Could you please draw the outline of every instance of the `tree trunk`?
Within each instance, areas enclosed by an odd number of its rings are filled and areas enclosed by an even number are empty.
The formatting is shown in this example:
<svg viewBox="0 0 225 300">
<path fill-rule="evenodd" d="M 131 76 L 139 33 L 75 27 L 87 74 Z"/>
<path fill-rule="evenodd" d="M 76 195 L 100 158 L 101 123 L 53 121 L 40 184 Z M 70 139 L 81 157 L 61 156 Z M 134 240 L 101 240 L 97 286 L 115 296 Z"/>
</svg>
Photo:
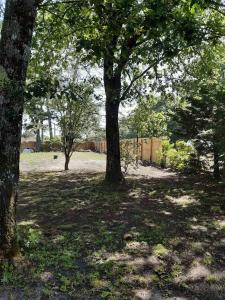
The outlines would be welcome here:
<svg viewBox="0 0 225 300">
<path fill-rule="evenodd" d="M 69 155 L 65 155 L 65 171 L 69 170 L 69 168 L 70 156 Z"/>
<path fill-rule="evenodd" d="M 43 145 L 44 141 L 44 133 L 43 120 L 41 123 L 42 128 L 41 126 L 41 142 Z"/>
<path fill-rule="evenodd" d="M 48 120 L 49 134 L 50 140 L 54 139 L 53 138 L 53 134 L 52 121 L 51 113 L 48 106 L 47 107 L 47 112 Z"/>
<path fill-rule="evenodd" d="M 139 136 L 137 132 L 136 141 L 136 166 L 138 166 L 139 156 Z M 142 156 L 141 154 L 141 159 L 143 159 Z"/>
<path fill-rule="evenodd" d="M 65 163 L 65 168 L 64 166 L 65 171 L 69 170 L 69 165 L 70 159 L 72 155 L 73 151 L 74 139 L 69 137 L 65 138 L 63 138 L 64 143 L 64 147 Z"/>
<path fill-rule="evenodd" d="M 5 257 L 13 257 L 16 253 L 17 249 L 16 236 L 16 206 L 18 189 L 19 171 L 19 160 L 21 136 L 23 107 L 24 105 L 24 87 L 29 57 L 33 30 L 37 8 L 34 0 L 7 0 L 6 5 L 3 24 L 1 33 L 0 50 L 0 146 L 0 238 L 0 249 L 3 253 Z"/>
<path fill-rule="evenodd" d="M 41 152 L 42 150 L 42 143 L 41 138 L 40 129 L 37 129 L 36 132 L 36 150 L 37 152 Z"/>
<path fill-rule="evenodd" d="M 121 78 L 119 77 L 115 78 L 115 77 L 110 78 L 109 71 L 106 65 L 104 71 L 104 82 L 106 97 L 106 132 L 107 154 L 106 174 L 105 179 L 106 181 L 112 183 L 118 183 L 124 180 L 124 178 L 121 170 L 120 151 L 120 145 L 119 130 L 118 117 L 120 100 L 121 84 Z"/>
</svg>

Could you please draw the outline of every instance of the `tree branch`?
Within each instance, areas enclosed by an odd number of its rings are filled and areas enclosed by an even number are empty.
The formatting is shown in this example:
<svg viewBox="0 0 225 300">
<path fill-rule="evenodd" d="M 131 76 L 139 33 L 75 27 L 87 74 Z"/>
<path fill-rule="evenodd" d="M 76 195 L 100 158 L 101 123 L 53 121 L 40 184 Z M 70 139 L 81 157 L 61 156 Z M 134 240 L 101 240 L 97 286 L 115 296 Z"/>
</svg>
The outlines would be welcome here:
<svg viewBox="0 0 225 300">
<path fill-rule="evenodd" d="M 161 61 L 162 61 L 165 56 L 164 56 L 160 58 L 159 58 L 153 63 L 146 68 L 142 73 L 137 76 L 133 78 L 128 86 L 125 90 L 120 98 L 120 102 L 121 101 L 125 100 L 127 95 L 131 89 L 133 85 L 136 81 L 142 77 L 147 73 L 148 73 L 149 70 L 156 65 Z"/>
<path fill-rule="evenodd" d="M 124 67 L 127 63 L 129 59 L 131 54 L 132 54 L 132 50 L 137 46 L 137 40 L 139 36 L 140 35 L 136 35 L 138 34 L 134 35 L 125 41 L 121 48 L 120 58 L 117 66 L 114 73 L 116 76 L 121 74 L 122 71 Z"/>
</svg>

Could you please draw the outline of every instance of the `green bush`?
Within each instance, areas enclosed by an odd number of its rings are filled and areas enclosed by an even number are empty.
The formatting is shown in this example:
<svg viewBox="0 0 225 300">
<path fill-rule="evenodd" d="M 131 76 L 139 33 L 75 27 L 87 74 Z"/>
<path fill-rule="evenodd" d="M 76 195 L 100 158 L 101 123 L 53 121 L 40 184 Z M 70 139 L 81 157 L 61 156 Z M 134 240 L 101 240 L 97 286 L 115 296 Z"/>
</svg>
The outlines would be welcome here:
<svg viewBox="0 0 225 300">
<path fill-rule="evenodd" d="M 42 238 L 42 233 L 39 229 L 30 227 L 31 226 L 20 226 L 18 229 L 18 241 L 21 248 L 22 249 L 28 249 L 37 247 L 40 242 Z"/>
<path fill-rule="evenodd" d="M 161 166 L 166 167 L 171 167 L 171 168 L 179 171 L 183 171 L 188 168 L 190 161 L 191 158 L 194 152 L 193 148 L 185 142 L 183 141 L 178 141 L 174 144 L 170 143 L 168 140 L 164 140 L 162 145 L 161 164 Z"/>
<path fill-rule="evenodd" d="M 51 152 L 54 151 L 52 152 L 62 151 L 63 146 L 62 142 L 60 138 L 53 138 L 52 140 L 48 139 L 45 140 L 43 144 L 43 150 L 47 152 Z"/>
<path fill-rule="evenodd" d="M 138 148 L 135 150 L 132 142 L 128 140 L 123 140 L 120 145 L 121 155 L 121 166 L 124 174 L 126 175 L 129 167 L 137 168 L 138 166 L 138 160 L 137 153 L 134 153 L 139 151 L 138 150 Z"/>
<path fill-rule="evenodd" d="M 163 140 L 162 143 L 162 147 L 160 160 L 160 164 L 162 168 L 165 168 L 167 165 L 167 160 L 168 152 L 171 148 L 172 150 L 174 146 L 175 145 L 169 142 L 171 141 L 167 140 Z"/>
</svg>

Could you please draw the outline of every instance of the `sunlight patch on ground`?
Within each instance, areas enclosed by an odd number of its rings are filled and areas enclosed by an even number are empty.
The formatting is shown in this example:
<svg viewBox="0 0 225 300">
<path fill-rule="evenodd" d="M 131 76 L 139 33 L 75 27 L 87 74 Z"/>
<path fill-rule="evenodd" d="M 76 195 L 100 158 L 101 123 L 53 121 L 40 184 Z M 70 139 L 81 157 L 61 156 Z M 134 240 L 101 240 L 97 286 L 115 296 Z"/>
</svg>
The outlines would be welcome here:
<svg viewBox="0 0 225 300">
<path fill-rule="evenodd" d="M 138 299 L 147 300 L 152 299 L 152 292 L 146 289 L 140 289 L 135 291 L 135 295 Z"/>
<path fill-rule="evenodd" d="M 187 274 L 187 280 L 190 281 L 195 281 L 203 279 L 206 279 L 211 273 L 209 269 L 205 266 L 199 263 L 196 264 L 196 265 L 191 268 Z"/>
<path fill-rule="evenodd" d="M 122 253 L 116 252 L 114 253 L 113 253 L 109 255 L 107 260 L 109 261 L 124 262 L 131 260 L 132 260 L 132 256 L 126 253 Z"/>
<path fill-rule="evenodd" d="M 129 197 L 132 197 L 134 199 L 139 199 L 142 192 L 142 189 L 140 188 L 136 188 L 135 190 L 131 190 L 133 191 L 129 193 Z"/>
<path fill-rule="evenodd" d="M 137 253 L 149 252 L 149 247 L 147 243 L 143 241 L 142 242 L 132 241 L 127 243 L 125 249 L 129 252 L 139 252 Z"/>
<path fill-rule="evenodd" d="M 19 226 L 29 226 L 33 225 L 38 226 L 35 222 L 37 221 L 34 220 L 29 220 L 25 221 L 21 221 L 17 223 Z"/>
<path fill-rule="evenodd" d="M 218 220 L 214 222 L 216 229 L 220 230 L 224 230 L 225 232 L 225 219 L 221 219 L 223 220 Z"/>
<path fill-rule="evenodd" d="M 172 215 L 172 213 L 168 211 L 164 210 L 162 210 L 162 213 L 165 215 Z"/>
<path fill-rule="evenodd" d="M 177 197 L 168 196 L 167 194 L 166 199 L 168 199 L 171 203 L 176 204 L 185 208 L 186 207 L 187 207 L 192 204 L 197 203 L 197 200 L 188 195 L 184 195 L 180 197 L 176 198 Z"/>
<path fill-rule="evenodd" d="M 135 267 L 135 269 L 143 268 L 144 266 L 148 266 L 155 267 L 161 264 L 161 260 L 155 255 L 149 255 L 151 256 L 143 257 L 144 256 L 135 258 L 129 257 L 129 260 L 127 262 L 129 266 Z"/>
<path fill-rule="evenodd" d="M 41 272 L 40 277 L 41 281 L 46 282 L 47 282 L 51 279 L 53 278 L 53 274 L 50 272 L 46 271 L 42 273 Z"/>
<path fill-rule="evenodd" d="M 208 230 L 206 226 L 199 225 L 195 225 L 191 224 L 190 227 L 191 229 L 196 231 L 207 232 L 207 230 Z"/>
</svg>

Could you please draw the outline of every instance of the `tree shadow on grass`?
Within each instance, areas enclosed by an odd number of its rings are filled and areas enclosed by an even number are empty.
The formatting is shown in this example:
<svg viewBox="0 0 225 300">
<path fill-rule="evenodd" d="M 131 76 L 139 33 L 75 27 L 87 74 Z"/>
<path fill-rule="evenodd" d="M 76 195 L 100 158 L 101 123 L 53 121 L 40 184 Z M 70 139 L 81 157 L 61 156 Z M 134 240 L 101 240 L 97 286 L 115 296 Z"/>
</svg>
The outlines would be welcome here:
<svg viewBox="0 0 225 300">
<path fill-rule="evenodd" d="M 20 280 L 29 292 L 33 285 L 37 294 L 56 299 L 99 299 L 173 299 L 177 295 L 185 299 L 225 299 L 225 251 L 225 227 L 224 186 L 213 183 L 206 178 L 180 178 L 176 177 L 166 178 L 128 178 L 126 188 L 111 188 L 102 184 L 103 174 L 37 173 L 24 176 L 21 181 L 18 214 L 19 231 L 28 233 L 27 244 L 23 245 L 30 268 L 24 267 L 23 272 L 31 274 L 26 278 L 20 275 Z M 41 232 L 39 237 L 36 231 Z"/>
</svg>

